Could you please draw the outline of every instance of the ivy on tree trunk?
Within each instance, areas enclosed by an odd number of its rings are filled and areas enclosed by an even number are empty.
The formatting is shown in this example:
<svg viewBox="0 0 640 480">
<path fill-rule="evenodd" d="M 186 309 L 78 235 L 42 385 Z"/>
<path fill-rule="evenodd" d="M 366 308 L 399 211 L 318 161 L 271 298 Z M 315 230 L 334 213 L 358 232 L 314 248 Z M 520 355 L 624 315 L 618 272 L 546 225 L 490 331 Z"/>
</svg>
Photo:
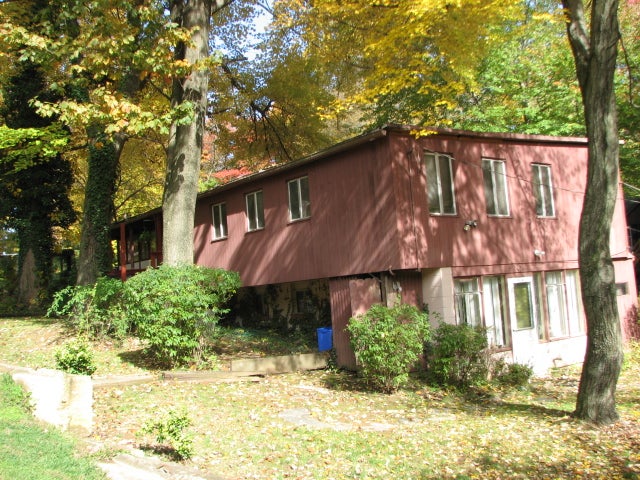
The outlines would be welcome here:
<svg viewBox="0 0 640 480">
<path fill-rule="evenodd" d="M 77 285 L 87 285 L 95 283 L 99 276 L 103 275 L 110 271 L 113 257 L 110 236 L 110 227 L 114 217 L 114 199 L 118 174 L 120 156 L 125 140 L 122 135 L 108 136 L 99 131 L 93 132 L 92 139 L 88 154 L 88 171 L 85 189 L 78 267 Z"/>
<path fill-rule="evenodd" d="M 567 31 L 575 61 L 577 76 L 582 95 L 588 139 L 588 162 L 587 181 L 579 234 L 579 252 L 582 295 L 587 321 L 587 349 L 579 387 L 575 415 L 579 418 L 601 424 L 613 423 L 618 419 L 615 402 L 615 391 L 623 360 L 622 336 L 615 289 L 615 278 L 610 249 L 610 229 L 618 190 L 619 146 L 616 105 L 613 80 L 616 62 L 619 33 L 617 12 L 618 0 L 592 0 L 590 14 L 585 16 L 583 0 L 563 0 L 567 17 Z M 590 30 L 587 26 L 586 16 L 590 18 Z"/>
</svg>

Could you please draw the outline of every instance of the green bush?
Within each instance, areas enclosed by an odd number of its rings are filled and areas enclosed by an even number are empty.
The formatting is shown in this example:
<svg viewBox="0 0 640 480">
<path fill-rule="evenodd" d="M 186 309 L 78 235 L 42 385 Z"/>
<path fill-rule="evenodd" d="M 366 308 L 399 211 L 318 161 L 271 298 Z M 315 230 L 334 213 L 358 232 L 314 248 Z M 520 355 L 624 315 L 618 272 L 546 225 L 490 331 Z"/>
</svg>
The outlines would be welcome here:
<svg viewBox="0 0 640 480">
<path fill-rule="evenodd" d="M 161 445 L 167 445 L 172 451 L 175 457 L 180 460 L 187 460 L 192 457 L 194 452 L 192 439 L 187 436 L 184 430 L 192 424 L 190 419 L 186 413 L 181 413 L 171 410 L 167 414 L 156 420 L 152 420 L 146 423 L 142 429 L 142 433 L 154 435 L 157 443 Z"/>
<path fill-rule="evenodd" d="M 515 363 L 506 363 L 502 361 L 497 362 L 493 376 L 497 383 L 503 386 L 516 387 L 516 388 L 523 387 L 528 385 L 533 374 L 533 370 L 531 366 Z"/>
<path fill-rule="evenodd" d="M 123 296 L 126 286 L 121 280 L 104 277 L 100 277 L 95 284 L 86 286 L 71 286 L 57 292 L 52 303 L 47 312 L 47 316 L 64 316 L 68 318 L 71 324 L 79 334 L 93 338 L 105 336 L 116 338 L 124 338 L 135 327 L 128 321 L 123 308 Z"/>
<path fill-rule="evenodd" d="M 427 314 L 410 305 L 402 304 L 391 308 L 380 305 L 374 305 L 366 313 L 350 319 L 347 329 L 351 337 L 351 344 L 358 362 L 361 367 L 361 374 L 376 387 L 386 392 L 391 392 L 406 383 L 410 369 L 415 365 L 423 351 L 425 342 L 428 338 L 430 332 Z"/>
<path fill-rule="evenodd" d="M 428 346 L 427 372 L 434 382 L 443 386 L 453 386 L 459 388 L 466 388 L 487 380 L 488 373 L 488 363 L 489 355 L 487 351 L 488 343 L 486 329 L 463 324 L 457 325 L 442 323 L 434 332 L 432 340 Z"/>
<path fill-rule="evenodd" d="M 184 364 L 193 359 L 205 338 L 213 333 L 219 319 L 227 311 L 223 307 L 240 285 L 238 273 L 192 265 L 176 266 L 163 265 L 158 268 L 147 270 L 133 277 L 126 282 L 126 297 L 125 301 L 127 317 L 136 325 L 138 336 L 148 341 L 150 352 L 161 362 L 170 366 Z"/>
<path fill-rule="evenodd" d="M 83 375 L 91 375 L 96 371 L 96 367 L 94 363 L 93 355 L 87 343 L 81 340 L 76 340 L 67 344 L 55 353 L 56 364 L 57 368 L 68 373 Z"/>
</svg>

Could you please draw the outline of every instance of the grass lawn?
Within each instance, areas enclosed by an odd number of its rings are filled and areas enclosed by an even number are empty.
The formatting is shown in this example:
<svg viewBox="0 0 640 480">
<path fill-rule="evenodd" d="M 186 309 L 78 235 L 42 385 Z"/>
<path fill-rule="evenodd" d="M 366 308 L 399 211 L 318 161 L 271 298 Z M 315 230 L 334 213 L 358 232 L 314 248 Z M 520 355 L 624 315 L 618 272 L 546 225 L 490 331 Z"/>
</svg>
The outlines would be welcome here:
<svg viewBox="0 0 640 480">
<path fill-rule="evenodd" d="M 8 375 L 1 375 L 0 380 L 0 479 L 41 480 L 59 479 L 64 480 L 96 480 L 105 478 L 103 474 L 88 458 L 77 456 L 73 439 L 54 428 L 48 428 L 36 422 L 26 408 L 25 394 L 11 379 Z"/>
<path fill-rule="evenodd" d="M 579 372 L 576 368 L 556 371 L 552 377 L 533 381 L 529 389 L 500 391 L 484 389 L 465 395 L 433 389 L 416 377 L 408 387 L 390 395 L 368 391 L 356 375 L 331 370 L 266 377 L 257 382 L 216 383 L 202 384 L 161 381 L 146 384 L 95 389 L 95 429 L 92 440 L 105 452 L 148 445 L 154 440 L 139 434 L 144 423 L 174 409 L 185 410 L 194 423 L 188 430 L 194 441 L 195 457 L 190 461 L 201 469 L 232 479 L 460 479 L 640 479 L 640 346 L 629 349 L 617 396 L 621 421 L 609 427 L 595 427 L 575 420 L 569 416 L 574 407 Z M 4 351 L 12 339 L 29 330 L 49 343 L 64 342 L 66 337 L 46 334 L 57 324 L 27 320 L 0 320 L 0 362 L 12 363 L 21 354 Z M 272 353 L 254 333 L 229 332 L 224 341 L 224 356 L 240 350 L 246 355 Z M 142 364 L 128 364 L 122 349 L 101 350 L 98 375 L 108 368 L 144 371 Z M 28 343 L 29 333 L 21 343 L 34 351 L 24 358 L 41 358 L 33 341 Z M 314 421 L 309 424 L 293 423 L 287 419 L 296 413 Z"/>
</svg>

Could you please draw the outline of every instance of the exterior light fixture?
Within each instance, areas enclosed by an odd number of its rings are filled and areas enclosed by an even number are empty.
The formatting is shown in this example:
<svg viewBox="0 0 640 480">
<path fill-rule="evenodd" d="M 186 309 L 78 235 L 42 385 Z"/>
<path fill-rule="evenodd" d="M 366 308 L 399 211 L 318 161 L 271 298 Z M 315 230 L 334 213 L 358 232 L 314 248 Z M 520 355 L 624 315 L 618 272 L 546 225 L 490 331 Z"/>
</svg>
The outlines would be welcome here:
<svg viewBox="0 0 640 480">
<path fill-rule="evenodd" d="M 463 228 L 465 231 L 469 231 L 471 228 L 475 228 L 479 225 L 477 225 L 477 220 L 470 220 L 466 221 Z"/>
</svg>

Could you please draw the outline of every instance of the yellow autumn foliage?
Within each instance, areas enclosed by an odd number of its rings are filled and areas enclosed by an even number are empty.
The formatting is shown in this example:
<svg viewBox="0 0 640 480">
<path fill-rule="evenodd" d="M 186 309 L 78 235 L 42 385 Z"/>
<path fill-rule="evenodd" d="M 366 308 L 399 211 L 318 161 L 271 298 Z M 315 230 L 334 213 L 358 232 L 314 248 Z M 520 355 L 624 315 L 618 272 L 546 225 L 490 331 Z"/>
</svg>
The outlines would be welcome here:
<svg viewBox="0 0 640 480">
<path fill-rule="evenodd" d="M 333 69 L 341 80 L 336 86 L 336 95 L 340 100 L 324 108 L 323 114 L 328 117 L 354 105 L 372 105 L 382 96 L 395 95 L 408 91 L 431 95 L 444 107 L 455 104 L 455 97 L 473 83 L 477 65 L 494 42 L 504 41 L 504 35 L 496 35 L 496 26 L 518 18 L 522 11 L 519 0 L 349 0 L 345 1 L 325 0 L 279 0 L 275 3 L 276 25 L 280 28 L 292 28 L 302 33 L 303 43 L 308 55 L 315 56 L 318 65 Z"/>
</svg>

